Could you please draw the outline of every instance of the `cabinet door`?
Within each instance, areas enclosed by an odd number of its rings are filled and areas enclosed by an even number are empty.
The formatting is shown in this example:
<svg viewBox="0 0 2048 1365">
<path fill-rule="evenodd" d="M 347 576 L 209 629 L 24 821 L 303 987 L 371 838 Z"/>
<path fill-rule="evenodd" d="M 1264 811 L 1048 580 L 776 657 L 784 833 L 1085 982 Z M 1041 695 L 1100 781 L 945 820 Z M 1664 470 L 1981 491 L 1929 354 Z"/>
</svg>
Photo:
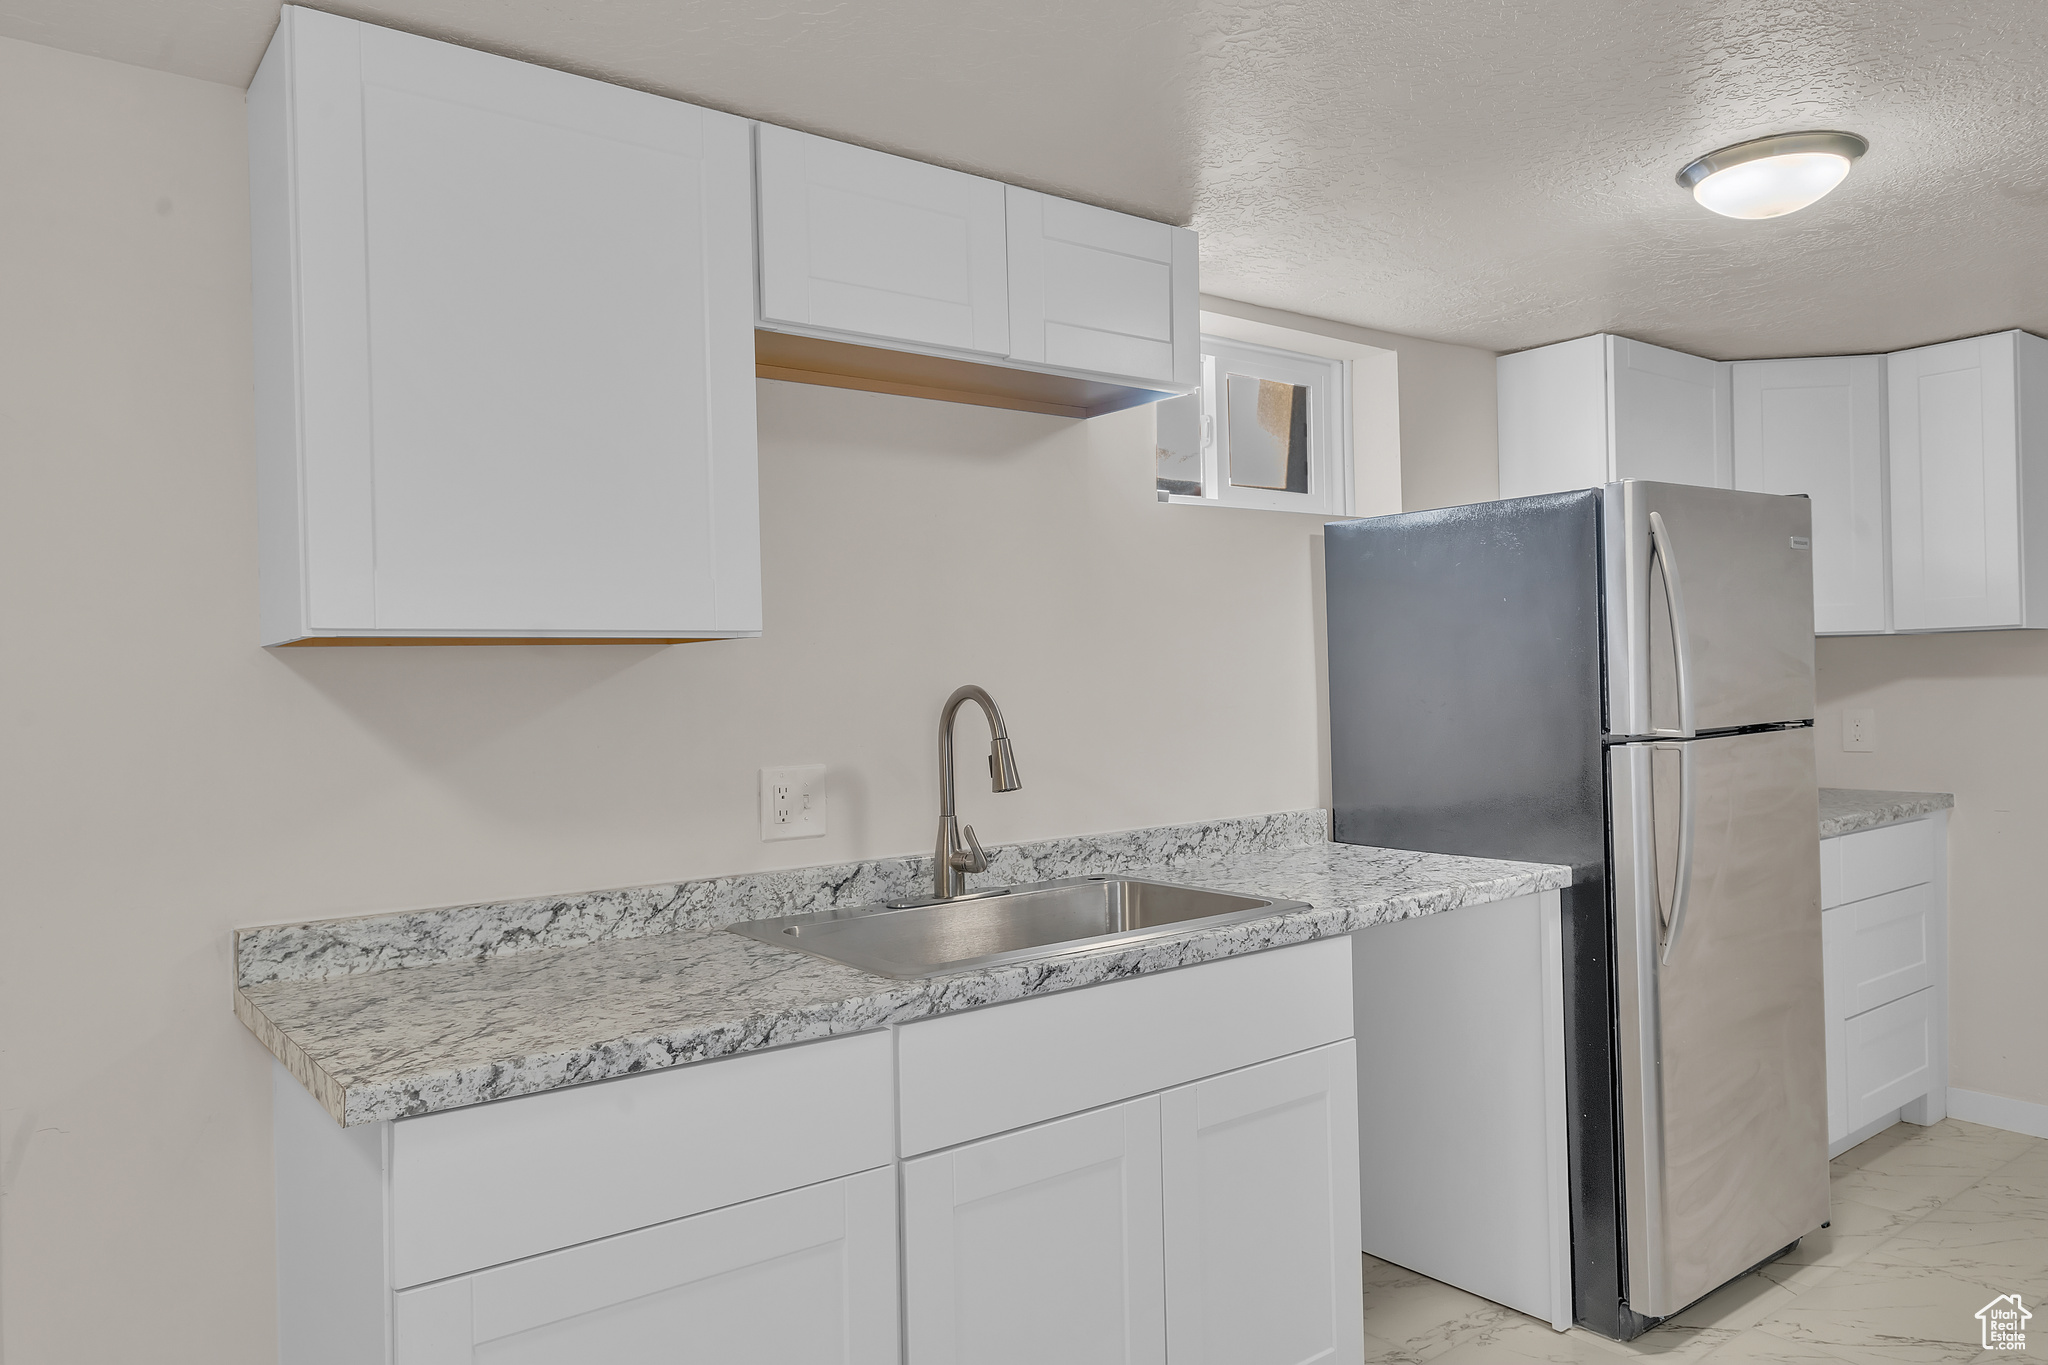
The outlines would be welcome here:
<svg viewBox="0 0 2048 1365">
<path fill-rule="evenodd" d="M 1175 1365 L 1304 1365 L 1308 1362 L 1358 1362 L 1363 1354 L 1355 1049 L 1350 1040 L 1168 1091 L 1162 1098 L 1162 1161 L 1165 1202 L 1168 1348 Z"/>
<path fill-rule="evenodd" d="M 2014 333 L 2004 333 L 1894 353 L 1888 357 L 1893 622 L 1900 631 L 2010 627 L 2022 624 L 2018 437 Z"/>
<path fill-rule="evenodd" d="M 1812 502 L 1812 550 L 1817 634 L 1883 633 L 1887 628 L 1884 522 L 1884 457 L 1883 356 L 1848 357 L 1742 362 L 1733 365 L 1734 487 L 1773 494 L 1805 494 Z"/>
<path fill-rule="evenodd" d="M 895 1184 L 892 1170 L 882 1169 L 746 1203 L 396 1294 L 393 1314 L 394 1365 L 670 1365 L 680 1359 L 716 1361 L 724 1365 L 785 1365 L 789 1362 L 894 1365 L 898 1361 Z"/>
<path fill-rule="evenodd" d="M 760 226 L 760 311 L 763 322 L 960 351 L 1005 355 L 1010 347 L 1004 187 L 998 182 L 770 125 L 757 125 Z"/>
<path fill-rule="evenodd" d="M 1620 337 L 1609 337 L 1608 399 L 1611 478 L 1647 480 L 1727 488 L 1733 486 L 1731 422 L 1731 379 L 1729 363 L 1714 361 Z"/>
<path fill-rule="evenodd" d="M 1192 231 L 1007 186 L 1011 359 L 1072 370 L 1164 384 L 1194 385 L 1200 382 L 1199 310 L 1195 235 Z"/>
<path fill-rule="evenodd" d="M 1607 388 L 1608 338 L 1596 335 L 1498 357 L 1497 363 L 1498 494 L 1504 499 L 1597 486 L 1610 479 Z"/>
<path fill-rule="evenodd" d="M 1028 1128 L 908 1162 L 903 1167 L 908 1361 L 913 1365 L 1155 1365 L 1165 1360 L 1159 1165 L 1159 1099 L 1151 1097 Z"/>
<path fill-rule="evenodd" d="M 290 6 L 250 95 L 266 640 L 318 634 L 504 636 L 752 633 L 760 628 L 751 289 L 751 174 L 745 121 L 652 95 Z"/>
</svg>

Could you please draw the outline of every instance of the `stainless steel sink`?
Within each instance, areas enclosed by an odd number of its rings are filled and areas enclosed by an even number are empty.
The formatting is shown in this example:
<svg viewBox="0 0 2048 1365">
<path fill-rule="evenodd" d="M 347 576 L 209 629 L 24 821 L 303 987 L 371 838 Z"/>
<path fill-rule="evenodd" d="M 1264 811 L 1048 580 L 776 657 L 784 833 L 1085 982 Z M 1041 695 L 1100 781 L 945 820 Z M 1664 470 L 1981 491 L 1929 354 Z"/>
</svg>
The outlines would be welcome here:
<svg viewBox="0 0 2048 1365">
<path fill-rule="evenodd" d="M 1304 908 L 1306 902 L 1270 899 L 1121 877 L 1099 876 L 1062 879 L 974 893 L 944 901 L 902 901 L 729 925 L 728 931 L 893 978 L 919 978 L 1130 944 Z"/>
</svg>

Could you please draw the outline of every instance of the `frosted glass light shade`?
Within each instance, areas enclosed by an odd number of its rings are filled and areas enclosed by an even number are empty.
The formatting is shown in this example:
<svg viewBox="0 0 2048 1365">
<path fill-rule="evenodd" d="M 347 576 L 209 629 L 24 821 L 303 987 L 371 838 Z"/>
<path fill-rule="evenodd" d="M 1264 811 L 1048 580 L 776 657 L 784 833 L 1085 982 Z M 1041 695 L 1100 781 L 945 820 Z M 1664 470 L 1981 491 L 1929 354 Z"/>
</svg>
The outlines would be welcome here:
<svg viewBox="0 0 2048 1365">
<path fill-rule="evenodd" d="M 1679 173 L 1678 182 L 1690 190 L 1699 204 L 1720 215 L 1741 219 L 1762 219 L 1782 216 L 1811 205 L 1838 186 L 1868 145 L 1861 137 L 1843 132 L 1809 132 L 1774 135 L 1724 148 L 1695 160 Z"/>
</svg>

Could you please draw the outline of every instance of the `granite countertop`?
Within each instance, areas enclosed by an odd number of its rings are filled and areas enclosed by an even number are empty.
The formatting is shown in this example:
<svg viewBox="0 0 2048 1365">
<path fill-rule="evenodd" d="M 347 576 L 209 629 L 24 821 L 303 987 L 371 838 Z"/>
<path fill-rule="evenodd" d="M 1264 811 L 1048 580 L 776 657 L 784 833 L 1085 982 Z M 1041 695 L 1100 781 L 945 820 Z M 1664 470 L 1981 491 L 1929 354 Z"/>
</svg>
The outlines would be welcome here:
<svg viewBox="0 0 2048 1365">
<path fill-rule="evenodd" d="M 1954 806 L 1954 797 L 1950 793 L 1823 788 L 1819 792 L 1820 832 L 1823 839 L 1923 817 Z"/>
<path fill-rule="evenodd" d="M 1331 844 L 1323 810 L 1005 847 L 977 883 L 1000 885 L 1105 871 L 1308 902 L 1309 908 L 1150 942 L 930 979 L 895 981 L 721 931 L 727 923 L 914 894 L 929 873 L 929 858 L 890 859 L 581 895 L 238 931 L 236 1014 L 339 1121 L 351 1125 L 394 1119 L 896 1023 L 1337 935 L 1366 926 L 1568 886 L 1569 868 Z"/>
</svg>

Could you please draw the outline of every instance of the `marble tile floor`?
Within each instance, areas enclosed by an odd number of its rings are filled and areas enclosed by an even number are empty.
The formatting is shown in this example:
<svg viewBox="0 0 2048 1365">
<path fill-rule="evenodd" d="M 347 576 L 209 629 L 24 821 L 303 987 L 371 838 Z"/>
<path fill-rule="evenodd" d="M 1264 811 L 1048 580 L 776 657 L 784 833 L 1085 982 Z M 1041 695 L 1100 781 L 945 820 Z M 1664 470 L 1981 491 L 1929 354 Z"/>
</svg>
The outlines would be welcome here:
<svg viewBox="0 0 2048 1365">
<path fill-rule="evenodd" d="M 1369 1256 L 1365 1258 L 1366 1360 L 1374 1365 L 1608 1365 L 1625 1356 L 1717 1365 L 1890 1365 L 2048 1358 L 2048 1141 L 1948 1119 L 1927 1129 L 1899 1123 L 1832 1162 L 1833 1226 L 1806 1239 L 1786 1257 L 1732 1283 L 1665 1325 L 1627 1344 L 1576 1329 L 1562 1334 L 1533 1318 Z M 2017 1293 L 2035 1314 L 2024 1353 L 1982 1351 L 1977 1310 L 2006 1293 Z"/>
</svg>

